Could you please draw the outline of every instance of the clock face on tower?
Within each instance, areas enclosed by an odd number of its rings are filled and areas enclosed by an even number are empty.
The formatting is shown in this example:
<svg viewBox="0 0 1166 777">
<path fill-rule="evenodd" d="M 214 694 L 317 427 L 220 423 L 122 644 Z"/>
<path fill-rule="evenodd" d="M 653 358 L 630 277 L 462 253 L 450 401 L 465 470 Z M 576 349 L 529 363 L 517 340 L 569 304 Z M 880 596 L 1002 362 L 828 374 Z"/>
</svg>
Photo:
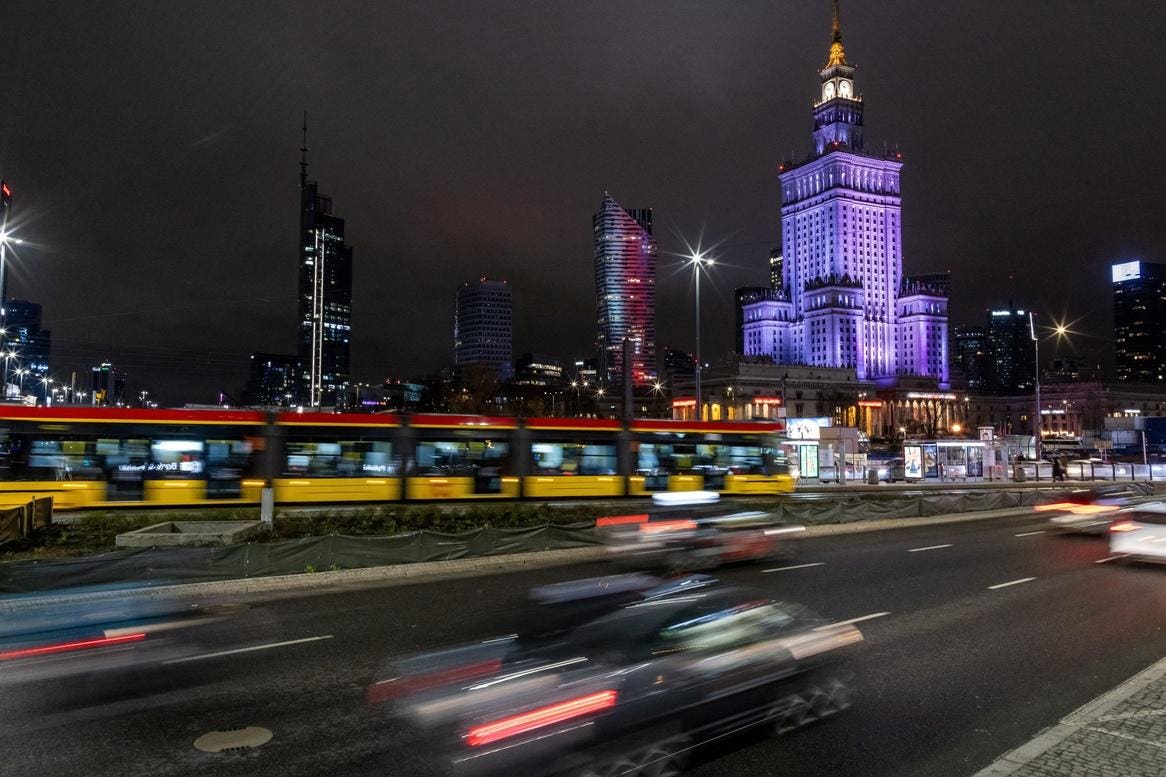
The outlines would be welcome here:
<svg viewBox="0 0 1166 777">
<path fill-rule="evenodd" d="M 851 97 L 851 82 L 844 80 L 840 82 L 838 89 L 839 96 L 846 98 Z"/>
<path fill-rule="evenodd" d="M 835 94 L 835 87 L 833 82 L 826 82 L 823 87 L 823 100 L 830 100 L 834 98 Z"/>
</svg>

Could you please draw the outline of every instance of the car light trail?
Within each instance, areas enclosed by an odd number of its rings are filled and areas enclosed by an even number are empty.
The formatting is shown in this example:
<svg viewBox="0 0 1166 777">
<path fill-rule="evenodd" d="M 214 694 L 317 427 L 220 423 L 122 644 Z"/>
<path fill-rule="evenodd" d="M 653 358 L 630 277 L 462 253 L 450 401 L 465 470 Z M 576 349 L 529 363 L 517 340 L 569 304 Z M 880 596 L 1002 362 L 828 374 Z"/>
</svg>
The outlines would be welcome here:
<svg viewBox="0 0 1166 777">
<path fill-rule="evenodd" d="M 605 690 L 599 692 L 539 708 L 528 712 L 497 720 L 472 728 L 466 736 L 467 744 L 475 747 L 489 744 L 504 739 L 613 707 L 617 699 L 617 692 L 613 690 Z"/>
<path fill-rule="evenodd" d="M 144 640 L 146 636 L 143 632 L 110 637 L 104 637 L 87 640 L 0 652 L 0 660 L 7 660 L 54 654 L 79 650 L 136 642 Z"/>
</svg>

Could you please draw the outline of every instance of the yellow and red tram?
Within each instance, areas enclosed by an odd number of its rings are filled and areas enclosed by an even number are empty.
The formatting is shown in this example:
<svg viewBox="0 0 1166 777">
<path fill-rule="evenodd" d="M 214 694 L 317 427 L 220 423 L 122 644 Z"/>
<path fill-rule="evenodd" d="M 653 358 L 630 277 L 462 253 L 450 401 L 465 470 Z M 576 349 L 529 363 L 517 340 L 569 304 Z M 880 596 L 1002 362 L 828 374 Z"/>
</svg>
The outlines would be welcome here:
<svg viewBox="0 0 1166 777">
<path fill-rule="evenodd" d="M 714 490 L 729 494 L 789 492 L 795 483 L 780 447 L 783 422 L 710 422 L 501 417 L 441 414 L 386 415 L 286 412 L 273 414 L 246 410 L 170 410 L 0 406 L 0 503 L 12 503 L 51 494 L 58 509 L 101 507 L 258 504 L 264 485 L 270 482 L 277 504 L 457 500 L 542 499 L 638 496 L 662 490 Z"/>
</svg>

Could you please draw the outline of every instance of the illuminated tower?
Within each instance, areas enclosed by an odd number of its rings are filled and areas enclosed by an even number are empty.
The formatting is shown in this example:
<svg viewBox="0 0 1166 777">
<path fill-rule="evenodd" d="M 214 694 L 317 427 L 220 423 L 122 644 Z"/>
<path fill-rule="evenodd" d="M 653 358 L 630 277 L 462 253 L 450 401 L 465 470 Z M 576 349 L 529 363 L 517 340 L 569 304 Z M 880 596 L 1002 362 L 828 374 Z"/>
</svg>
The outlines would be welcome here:
<svg viewBox="0 0 1166 777">
<path fill-rule="evenodd" d="M 746 353 L 771 355 L 776 362 L 856 369 L 858 379 L 890 379 L 907 374 L 932 378 L 945 385 L 948 381 L 946 344 L 947 294 L 933 284 L 904 286 L 902 268 L 900 177 L 901 154 L 868 155 L 863 148 L 863 99 L 854 86 L 855 66 L 847 61 L 842 39 L 838 1 L 833 2 L 832 39 L 826 64 L 819 72 L 820 98 L 814 105 L 814 152 L 803 163 L 783 163 L 779 169 L 781 195 L 782 289 L 786 299 L 776 298 L 749 305 L 744 312 L 744 342 Z"/>
<path fill-rule="evenodd" d="M 352 275 L 352 248 L 344 243 L 344 220 L 333 215 L 331 198 L 320 195 L 317 182 L 307 179 L 307 131 L 305 114 L 300 179 L 301 184 L 299 302 L 299 357 L 302 363 L 304 386 L 300 402 L 309 406 L 334 405 L 348 386 L 350 365 Z"/>
<path fill-rule="evenodd" d="M 652 209 L 625 210 L 606 192 L 600 208 L 593 216 L 593 225 L 600 378 L 612 382 L 621 382 L 623 374 L 623 341 L 628 337 L 632 342 L 631 374 L 634 385 L 646 385 L 656 378 L 655 280 L 657 257 L 657 247 L 652 235 Z"/>
</svg>

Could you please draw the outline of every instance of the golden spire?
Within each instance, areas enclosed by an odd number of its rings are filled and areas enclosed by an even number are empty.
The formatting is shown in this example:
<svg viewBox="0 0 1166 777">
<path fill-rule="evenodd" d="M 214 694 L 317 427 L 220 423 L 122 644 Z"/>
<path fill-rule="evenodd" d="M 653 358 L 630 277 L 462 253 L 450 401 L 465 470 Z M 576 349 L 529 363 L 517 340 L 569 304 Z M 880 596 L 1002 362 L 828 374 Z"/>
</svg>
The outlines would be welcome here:
<svg viewBox="0 0 1166 777">
<path fill-rule="evenodd" d="M 841 34 L 840 19 L 839 0 L 833 0 L 832 7 L 832 43 L 830 47 L 828 61 L 826 67 L 846 64 L 844 47 L 842 41 Z"/>
</svg>

